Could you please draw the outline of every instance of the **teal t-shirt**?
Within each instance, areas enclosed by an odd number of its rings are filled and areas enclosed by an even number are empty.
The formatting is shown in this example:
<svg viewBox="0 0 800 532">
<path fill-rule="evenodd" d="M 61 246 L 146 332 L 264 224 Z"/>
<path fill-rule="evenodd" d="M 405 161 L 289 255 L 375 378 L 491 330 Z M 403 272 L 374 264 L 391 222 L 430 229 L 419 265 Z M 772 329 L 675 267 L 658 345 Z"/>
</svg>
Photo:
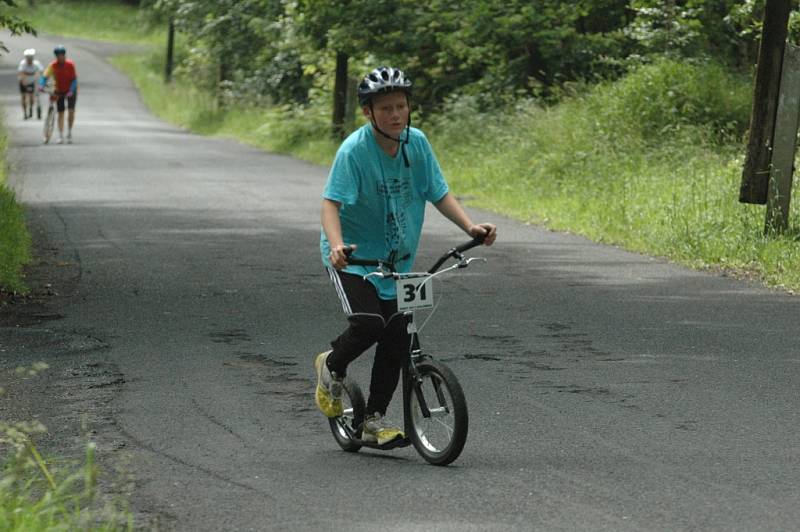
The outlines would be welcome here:
<svg viewBox="0 0 800 532">
<path fill-rule="evenodd" d="M 324 198 L 341 203 L 340 216 L 344 243 L 357 245 L 356 257 L 366 259 L 388 259 L 393 252 L 395 257 L 405 259 L 396 263 L 397 271 L 410 272 L 415 258 L 424 219 L 426 201 L 436 203 L 446 195 L 448 188 L 437 160 L 425 135 L 418 129 L 410 128 L 409 142 L 405 147 L 410 166 L 406 167 L 400 149 L 395 157 L 390 157 L 378 145 L 371 124 L 366 124 L 351 134 L 339 148 L 323 193 Z M 395 280 L 370 277 L 381 299 L 395 299 Z M 323 230 L 320 245 L 323 264 L 330 266 L 328 258 L 330 251 L 329 243 Z M 343 271 L 364 276 L 376 268 L 349 265 Z"/>
</svg>

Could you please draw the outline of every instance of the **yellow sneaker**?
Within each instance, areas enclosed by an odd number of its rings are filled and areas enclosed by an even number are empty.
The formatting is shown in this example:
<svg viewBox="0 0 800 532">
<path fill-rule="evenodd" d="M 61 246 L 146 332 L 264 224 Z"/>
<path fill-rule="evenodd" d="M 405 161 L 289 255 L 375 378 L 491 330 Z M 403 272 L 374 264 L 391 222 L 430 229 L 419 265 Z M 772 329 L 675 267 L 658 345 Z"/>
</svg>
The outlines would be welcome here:
<svg viewBox="0 0 800 532">
<path fill-rule="evenodd" d="M 341 397 L 343 387 L 342 380 L 329 370 L 326 363 L 327 357 L 332 351 L 326 351 L 316 356 L 315 365 L 318 380 L 315 395 L 315 401 L 320 411 L 327 417 L 331 418 L 343 415 L 343 409 Z"/>
<path fill-rule="evenodd" d="M 389 426 L 378 412 L 366 418 L 363 426 L 362 435 L 362 440 L 370 442 L 374 442 L 380 445 L 390 442 L 397 438 L 405 438 L 404 433 L 400 428 Z"/>
</svg>

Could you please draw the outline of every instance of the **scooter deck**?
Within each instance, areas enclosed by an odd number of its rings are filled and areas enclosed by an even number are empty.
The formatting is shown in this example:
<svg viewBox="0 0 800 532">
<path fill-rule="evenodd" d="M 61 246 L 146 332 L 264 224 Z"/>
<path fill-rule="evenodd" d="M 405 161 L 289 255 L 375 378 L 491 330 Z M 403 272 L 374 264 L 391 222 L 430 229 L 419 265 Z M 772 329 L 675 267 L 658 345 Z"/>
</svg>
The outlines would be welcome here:
<svg viewBox="0 0 800 532">
<path fill-rule="evenodd" d="M 390 441 L 380 445 L 376 442 L 366 441 L 359 439 L 352 439 L 353 443 L 366 447 L 381 450 L 389 450 L 397 448 L 404 447 L 411 445 L 410 439 L 399 436 Z"/>
</svg>

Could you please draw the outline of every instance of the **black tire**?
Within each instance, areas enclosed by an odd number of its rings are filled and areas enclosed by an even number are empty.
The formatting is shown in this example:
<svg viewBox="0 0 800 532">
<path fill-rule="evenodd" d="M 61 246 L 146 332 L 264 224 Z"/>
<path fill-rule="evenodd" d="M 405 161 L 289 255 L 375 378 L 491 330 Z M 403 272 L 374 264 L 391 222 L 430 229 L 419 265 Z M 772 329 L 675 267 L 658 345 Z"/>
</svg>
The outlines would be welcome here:
<svg viewBox="0 0 800 532">
<path fill-rule="evenodd" d="M 53 106 L 50 106 L 45 120 L 44 127 L 44 131 L 45 143 L 48 143 L 52 135 L 54 127 L 55 119 L 55 110 Z"/>
<path fill-rule="evenodd" d="M 456 377 L 448 367 L 441 363 L 433 361 L 426 361 L 417 365 L 417 370 L 422 380 L 421 384 L 417 385 L 412 383 L 405 407 L 411 430 L 409 436 L 413 445 L 424 459 L 434 465 L 445 466 L 456 460 L 463 450 L 468 435 L 468 411 L 463 391 Z M 431 417 L 425 418 L 422 412 L 419 396 L 421 392 L 424 401 L 431 413 Z"/>
<path fill-rule="evenodd" d="M 331 431 L 337 443 L 344 451 L 351 452 L 358 452 L 362 446 L 353 441 L 345 428 L 345 425 L 353 435 L 354 434 L 360 437 L 360 432 L 364 419 L 366 407 L 362 392 L 356 383 L 346 379 L 344 385 L 344 391 L 342 399 L 345 412 L 343 416 L 328 419 Z"/>
</svg>

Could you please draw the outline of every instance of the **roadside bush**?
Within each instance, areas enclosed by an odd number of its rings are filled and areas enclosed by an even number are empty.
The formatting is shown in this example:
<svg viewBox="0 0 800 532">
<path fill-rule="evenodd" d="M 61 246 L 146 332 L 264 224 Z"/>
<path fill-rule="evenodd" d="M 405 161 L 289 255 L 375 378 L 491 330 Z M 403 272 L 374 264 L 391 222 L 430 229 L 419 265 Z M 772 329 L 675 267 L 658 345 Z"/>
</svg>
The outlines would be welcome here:
<svg viewBox="0 0 800 532">
<path fill-rule="evenodd" d="M 600 134 L 618 141 L 633 137 L 650 143 L 662 141 L 664 135 L 682 129 L 701 129 L 704 135 L 717 141 L 725 141 L 740 138 L 748 128 L 751 97 L 751 86 L 746 80 L 715 63 L 707 61 L 695 62 L 660 59 L 651 64 L 642 65 L 617 82 L 598 85 L 585 100 L 587 112 L 594 116 Z"/>
<path fill-rule="evenodd" d="M 748 117 L 750 84 L 712 64 L 691 64 L 664 60 L 641 67 L 618 82 L 601 84 L 552 106 L 543 106 L 532 100 L 522 100 L 500 112 L 482 113 L 475 99 L 466 97 L 451 101 L 443 115 L 428 118 L 428 133 L 453 189 L 477 204 L 556 229 L 579 233 L 597 241 L 622 245 L 629 249 L 665 257 L 694 266 L 711 266 L 750 272 L 771 284 L 800 289 L 795 259 L 800 252 L 800 244 L 792 238 L 765 239 L 763 235 L 763 209 L 737 203 L 743 148 L 740 138 Z M 795 208 L 789 225 L 800 228 L 800 212 Z"/>
</svg>

